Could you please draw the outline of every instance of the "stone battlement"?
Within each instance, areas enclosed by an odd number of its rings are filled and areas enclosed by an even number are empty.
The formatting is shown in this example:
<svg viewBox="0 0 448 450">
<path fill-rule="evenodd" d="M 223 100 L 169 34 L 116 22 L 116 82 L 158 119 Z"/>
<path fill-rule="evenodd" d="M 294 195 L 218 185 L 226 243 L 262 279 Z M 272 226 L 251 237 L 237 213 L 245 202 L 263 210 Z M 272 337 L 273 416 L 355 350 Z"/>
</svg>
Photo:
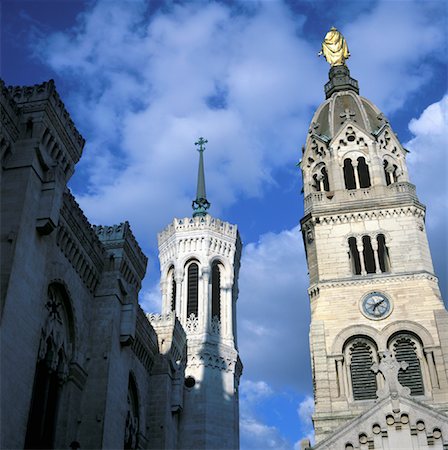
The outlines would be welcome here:
<svg viewBox="0 0 448 450">
<path fill-rule="evenodd" d="M 180 232 L 204 231 L 205 230 L 216 231 L 229 237 L 233 238 L 237 238 L 237 226 L 217 219 L 207 214 L 205 217 L 188 217 L 181 219 L 174 218 L 174 221 L 158 234 L 158 239 L 159 245 L 169 238 L 173 233 Z"/>
<path fill-rule="evenodd" d="M 85 143 L 85 140 L 75 126 L 64 104 L 57 93 L 54 80 L 52 80 L 31 86 L 8 86 L 7 89 L 17 108 L 26 112 L 30 112 L 39 111 L 45 108 L 45 103 L 49 102 L 53 108 L 54 112 L 68 136 L 77 153 L 81 154 L 83 148 Z"/>
<path fill-rule="evenodd" d="M 110 226 L 97 225 L 92 227 L 96 234 L 106 249 L 113 249 L 119 247 L 123 247 L 134 267 L 140 280 L 144 277 L 146 270 L 148 259 L 143 252 L 131 230 L 129 223 L 126 221 L 122 223 Z"/>
</svg>

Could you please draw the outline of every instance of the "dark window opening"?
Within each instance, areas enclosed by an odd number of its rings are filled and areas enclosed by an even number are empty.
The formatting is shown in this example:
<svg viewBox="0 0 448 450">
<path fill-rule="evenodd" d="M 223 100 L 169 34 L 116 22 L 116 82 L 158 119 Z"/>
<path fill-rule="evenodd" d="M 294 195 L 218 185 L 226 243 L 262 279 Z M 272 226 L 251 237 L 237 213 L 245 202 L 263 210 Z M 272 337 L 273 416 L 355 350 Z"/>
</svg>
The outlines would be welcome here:
<svg viewBox="0 0 448 450">
<path fill-rule="evenodd" d="M 127 405 L 127 410 L 125 423 L 124 444 L 123 446 L 124 450 L 131 450 L 139 448 L 138 444 L 139 424 L 139 415 L 138 398 L 137 389 L 134 381 L 130 375 L 129 380 L 128 388 Z"/>
<path fill-rule="evenodd" d="M 359 400 L 376 399 L 377 384 L 376 375 L 371 369 L 374 362 L 372 345 L 364 339 L 357 339 L 350 345 L 350 360 L 351 358 L 350 370 L 352 389 L 354 400 Z"/>
<path fill-rule="evenodd" d="M 373 249 L 371 243 L 371 241 L 370 236 L 363 236 L 362 240 L 363 244 L 363 255 L 366 273 L 374 273 L 376 272 L 376 268 Z"/>
<path fill-rule="evenodd" d="M 359 183 L 361 188 L 366 188 L 371 186 L 370 176 L 369 173 L 369 169 L 364 157 L 360 157 L 357 159 L 358 163 L 358 167 L 357 167 L 359 178 Z"/>
<path fill-rule="evenodd" d="M 345 185 L 346 189 L 351 190 L 356 189 L 356 185 L 354 169 L 352 163 L 351 159 L 348 158 L 344 160 L 344 166 L 343 168 Z"/>
<path fill-rule="evenodd" d="M 323 167 L 321 173 L 322 171 L 323 178 L 322 182 L 323 180 L 324 191 L 328 192 L 330 190 L 329 185 L 328 175 L 325 167 Z"/>
<path fill-rule="evenodd" d="M 385 177 L 386 183 L 387 186 L 391 184 L 390 174 L 389 173 L 388 168 L 389 164 L 387 160 L 384 160 L 383 163 Z"/>
<path fill-rule="evenodd" d="M 409 335 L 403 334 L 396 338 L 393 344 L 393 348 L 397 362 L 405 361 L 409 364 L 406 370 L 400 370 L 398 373 L 398 381 L 404 386 L 409 387 L 413 396 L 418 395 L 424 395 L 424 387 L 422 373 L 419 359 L 416 352 L 416 345 Z"/>
<path fill-rule="evenodd" d="M 385 241 L 385 237 L 382 233 L 377 236 L 378 250 L 378 256 L 381 272 L 389 272 L 390 270 L 390 266 L 388 249 L 387 249 Z"/>
<path fill-rule="evenodd" d="M 320 191 L 321 190 L 320 181 L 318 179 L 318 175 L 316 174 L 314 174 L 313 177 L 314 182 L 313 187 L 314 187 L 316 191 Z"/>
<path fill-rule="evenodd" d="M 216 262 L 212 267 L 212 318 L 216 317 L 220 320 L 220 292 L 221 288 L 220 283 L 220 271 L 219 267 Z"/>
<path fill-rule="evenodd" d="M 54 448 L 54 436 L 56 428 L 56 421 L 61 388 L 62 384 L 59 379 L 59 375 L 58 370 L 50 370 L 49 363 L 53 358 L 53 347 L 50 337 L 47 341 L 48 350 L 45 358 L 37 363 L 34 382 L 32 398 L 25 441 L 25 449 L 50 449 Z M 59 363 L 62 364 L 62 355 L 59 353 Z"/>
<path fill-rule="evenodd" d="M 351 237 L 348 239 L 349 247 L 349 255 L 351 263 L 352 268 L 352 272 L 356 275 L 360 275 L 361 273 L 361 267 L 359 253 L 357 248 L 356 239 L 355 237 Z"/>
<path fill-rule="evenodd" d="M 191 263 L 188 268 L 188 285 L 187 308 L 187 317 L 190 317 L 191 314 L 194 314 L 197 318 L 198 314 L 198 281 L 199 271 L 197 263 Z"/>
<path fill-rule="evenodd" d="M 171 311 L 175 311 L 176 301 L 176 292 L 177 288 L 174 273 L 174 271 L 173 270 L 171 281 Z"/>
</svg>

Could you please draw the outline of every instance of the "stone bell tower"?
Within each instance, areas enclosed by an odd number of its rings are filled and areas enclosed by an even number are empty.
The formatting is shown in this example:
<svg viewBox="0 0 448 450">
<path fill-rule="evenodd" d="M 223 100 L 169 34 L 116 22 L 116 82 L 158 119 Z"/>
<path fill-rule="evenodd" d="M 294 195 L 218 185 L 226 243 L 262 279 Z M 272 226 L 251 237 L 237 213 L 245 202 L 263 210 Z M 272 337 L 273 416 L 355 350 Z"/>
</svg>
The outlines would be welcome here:
<svg viewBox="0 0 448 450">
<path fill-rule="evenodd" d="M 402 146 L 387 119 L 374 104 L 359 95 L 358 82 L 352 78 L 343 59 L 331 66 L 325 90 L 326 99 L 314 114 L 303 151 L 301 163 L 305 208 L 301 223 L 310 279 L 311 326 L 310 338 L 315 404 L 314 424 L 317 443 L 321 441 L 343 425 L 374 406 L 385 386 L 384 376 L 375 368 L 386 353 L 400 364 L 397 381 L 410 392 L 410 397 L 442 414 L 448 410 L 448 314 L 444 307 L 433 267 L 425 229 L 425 207 L 418 199 L 415 187 L 410 181 L 406 164 L 407 150 Z M 331 51 L 338 37 L 333 28 L 323 44 L 323 53 Z M 408 423 L 418 419 L 408 412 Z M 379 424 L 373 431 L 382 429 Z"/>
<path fill-rule="evenodd" d="M 196 198 L 193 202 L 193 216 L 175 220 L 158 235 L 161 272 L 162 314 L 175 314 L 185 329 L 187 340 L 187 354 L 183 409 L 179 417 L 179 449 L 202 449 L 219 448 L 234 449 L 239 447 L 239 410 L 238 389 L 242 366 L 237 350 L 236 327 L 236 303 L 238 292 L 238 276 L 242 244 L 236 226 L 212 217 L 206 212 L 211 205 L 206 198 L 203 155 L 207 141 L 201 137 L 196 144 L 199 152 L 199 166 Z"/>
</svg>

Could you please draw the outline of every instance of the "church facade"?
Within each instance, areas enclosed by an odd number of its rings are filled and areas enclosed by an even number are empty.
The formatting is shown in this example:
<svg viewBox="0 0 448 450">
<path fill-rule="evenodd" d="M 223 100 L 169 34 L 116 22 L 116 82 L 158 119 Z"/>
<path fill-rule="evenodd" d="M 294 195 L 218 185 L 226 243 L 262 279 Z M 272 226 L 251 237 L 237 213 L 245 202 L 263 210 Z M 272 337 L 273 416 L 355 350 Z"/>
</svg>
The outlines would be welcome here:
<svg viewBox="0 0 448 450">
<path fill-rule="evenodd" d="M 111 226 L 91 226 L 66 185 L 83 151 L 84 140 L 77 130 L 56 91 L 53 81 L 29 87 L 7 87 L 1 82 L 1 286 L 0 321 L 1 343 L 1 448 L 70 448 L 181 449 L 237 448 L 239 437 L 238 386 L 242 368 L 236 345 L 236 313 L 237 283 L 241 245 L 237 227 L 212 217 L 202 208 L 189 218 L 177 219 L 159 234 L 163 304 L 162 314 L 145 314 L 138 303 L 138 296 L 148 263 L 127 222 Z M 202 171 L 201 179 L 205 201 L 205 183 Z"/>
<path fill-rule="evenodd" d="M 301 161 L 305 206 L 301 224 L 310 280 L 309 292 L 311 311 L 310 341 L 315 407 L 313 418 L 317 450 L 436 449 L 448 449 L 448 314 L 444 306 L 433 267 L 425 227 L 425 208 L 418 198 L 415 187 L 410 181 L 406 164 L 407 150 L 402 146 L 387 119 L 373 103 L 359 95 L 358 82 L 352 78 L 344 61 L 350 55 L 342 37 L 345 56 L 332 65 L 325 88 L 326 100 L 316 111 L 309 130 Z M 323 53 L 333 51 L 341 35 L 333 28 L 324 40 Z"/>
</svg>

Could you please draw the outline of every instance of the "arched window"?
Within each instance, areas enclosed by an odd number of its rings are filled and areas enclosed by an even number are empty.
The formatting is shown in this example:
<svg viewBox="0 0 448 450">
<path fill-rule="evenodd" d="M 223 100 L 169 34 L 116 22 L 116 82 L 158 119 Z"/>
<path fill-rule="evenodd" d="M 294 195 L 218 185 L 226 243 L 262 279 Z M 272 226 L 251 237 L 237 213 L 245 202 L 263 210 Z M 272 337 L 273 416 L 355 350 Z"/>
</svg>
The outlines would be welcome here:
<svg viewBox="0 0 448 450">
<path fill-rule="evenodd" d="M 375 259 L 370 236 L 364 236 L 362 237 L 363 247 L 363 254 L 365 269 L 367 273 L 375 273 L 376 271 Z"/>
<path fill-rule="evenodd" d="M 361 267 L 359 253 L 357 247 L 356 238 L 351 236 L 348 240 L 349 248 L 349 258 L 351 263 L 352 273 L 356 275 L 360 275 L 361 273 Z"/>
<path fill-rule="evenodd" d="M 389 348 L 395 355 L 395 357 L 398 362 L 404 361 L 409 364 L 406 370 L 400 370 L 398 374 L 398 381 L 404 386 L 409 387 L 413 396 L 420 395 L 424 395 L 424 386 L 421 366 L 418 354 L 418 350 L 421 350 L 421 343 L 415 336 L 410 333 L 399 333 L 390 340 Z"/>
<path fill-rule="evenodd" d="M 346 189 L 351 190 L 356 189 L 356 185 L 354 169 L 351 159 L 348 158 L 344 160 L 344 164 L 343 168 L 345 185 Z"/>
<path fill-rule="evenodd" d="M 346 360 L 348 361 L 350 378 L 353 397 L 354 400 L 361 400 L 376 399 L 377 383 L 377 379 L 375 374 L 371 369 L 372 365 L 377 361 L 377 350 L 375 345 L 370 339 L 362 337 L 357 337 L 349 341 L 346 347 Z"/>
<path fill-rule="evenodd" d="M 329 190 L 329 185 L 328 174 L 326 169 L 325 166 L 319 166 L 321 167 L 318 171 L 318 172 L 313 175 L 313 182 L 314 180 L 313 186 L 316 191 L 321 192 L 319 191 L 324 191 L 328 192 L 330 189 Z"/>
<path fill-rule="evenodd" d="M 371 186 L 370 176 L 369 173 L 369 169 L 364 157 L 360 157 L 357 159 L 358 163 L 358 167 L 357 167 L 359 178 L 359 184 L 361 188 L 366 188 Z"/>
<path fill-rule="evenodd" d="M 216 318 L 220 320 L 221 296 L 221 279 L 219 263 L 215 262 L 212 267 L 212 275 L 211 279 L 212 283 L 212 320 Z"/>
<path fill-rule="evenodd" d="M 174 267 L 172 266 L 169 270 L 168 274 L 168 278 L 169 288 L 168 293 L 170 305 L 170 311 L 174 311 L 176 306 L 176 285 Z"/>
<path fill-rule="evenodd" d="M 379 234 L 378 236 L 377 234 L 378 252 L 378 256 L 381 272 L 389 272 L 390 270 L 390 265 L 389 254 L 385 241 L 385 237 L 383 234 Z"/>
<path fill-rule="evenodd" d="M 187 317 L 190 317 L 192 314 L 197 317 L 198 315 L 198 293 L 199 271 L 198 264 L 194 262 L 188 266 L 187 294 Z"/>
<path fill-rule="evenodd" d="M 136 385 L 134 379 L 130 374 L 129 378 L 127 400 L 127 409 L 125 422 L 124 443 L 123 447 L 125 450 L 138 448 L 139 417 L 139 413 L 138 396 Z"/>
<path fill-rule="evenodd" d="M 44 448 L 54 448 L 54 436 L 57 425 L 58 413 L 60 406 L 61 394 L 68 375 L 68 368 L 72 357 L 74 341 L 70 326 L 70 312 L 66 309 L 67 295 L 63 287 L 57 284 L 49 285 L 47 300 L 45 306 L 47 313 L 42 331 L 36 367 L 31 404 L 28 420 L 25 442 L 25 448 L 29 449 Z"/>
<path fill-rule="evenodd" d="M 383 163 L 386 185 L 389 185 L 398 181 L 398 166 L 395 164 L 389 163 L 389 161 L 385 160 L 384 159 Z"/>
</svg>

